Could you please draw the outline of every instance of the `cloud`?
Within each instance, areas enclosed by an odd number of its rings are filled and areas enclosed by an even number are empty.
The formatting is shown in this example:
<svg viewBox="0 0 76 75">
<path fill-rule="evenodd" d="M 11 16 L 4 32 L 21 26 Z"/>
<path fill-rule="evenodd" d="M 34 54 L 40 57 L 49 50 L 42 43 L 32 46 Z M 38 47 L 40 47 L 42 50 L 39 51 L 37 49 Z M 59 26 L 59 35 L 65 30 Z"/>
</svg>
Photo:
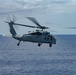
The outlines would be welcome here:
<svg viewBox="0 0 76 75">
<path fill-rule="evenodd" d="M 28 10 L 32 11 L 30 10 L 34 11 L 32 10 L 39 8 L 39 5 L 42 0 L 1 0 L 0 3 L 0 11 L 1 15 L 3 12 L 4 14 L 7 13 L 13 12 L 24 11 L 24 9 L 27 13 Z"/>
<path fill-rule="evenodd" d="M 74 0 L 52 0 L 54 1 L 51 0 L 51 3 L 49 0 L 49 2 L 46 6 L 45 4 L 45 8 L 46 10 L 44 11 L 55 13 L 63 13 L 70 12 L 68 13 L 76 11 L 76 1 Z"/>
<path fill-rule="evenodd" d="M 57 13 L 68 12 L 72 12 L 76 10 L 76 1 L 74 0 L 1 0 L 0 3 L 0 13 L 10 12 L 24 10 L 28 11 L 28 10 L 32 11 L 31 10 L 35 12 L 35 11 L 39 12 L 42 11 L 46 12 L 50 13 L 48 12 Z"/>
<path fill-rule="evenodd" d="M 10 9 L 24 9 L 25 8 L 25 9 L 30 9 L 32 7 L 35 8 L 38 3 L 41 2 L 42 0 L 9 0 L 9 1 L 8 0 L 3 0 L 0 2 L 0 7 L 1 9 L 5 9 L 6 8 L 6 9 L 9 9 L 10 8 Z M 26 8 L 25 7 L 26 7 Z"/>
<path fill-rule="evenodd" d="M 50 2 L 53 4 L 64 4 L 70 1 L 68 0 L 51 0 Z"/>
</svg>

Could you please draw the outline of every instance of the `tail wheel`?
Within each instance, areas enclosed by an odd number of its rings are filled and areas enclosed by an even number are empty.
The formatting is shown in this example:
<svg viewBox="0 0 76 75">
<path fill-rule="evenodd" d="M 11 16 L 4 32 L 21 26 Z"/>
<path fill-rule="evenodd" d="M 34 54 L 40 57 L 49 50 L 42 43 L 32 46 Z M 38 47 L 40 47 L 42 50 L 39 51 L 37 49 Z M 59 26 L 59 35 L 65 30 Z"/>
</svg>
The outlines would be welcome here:
<svg viewBox="0 0 76 75">
<path fill-rule="evenodd" d="M 19 41 L 17 45 L 18 46 L 19 46 L 21 41 Z"/>
<path fill-rule="evenodd" d="M 49 44 L 49 47 L 52 47 L 52 44 Z"/>
</svg>

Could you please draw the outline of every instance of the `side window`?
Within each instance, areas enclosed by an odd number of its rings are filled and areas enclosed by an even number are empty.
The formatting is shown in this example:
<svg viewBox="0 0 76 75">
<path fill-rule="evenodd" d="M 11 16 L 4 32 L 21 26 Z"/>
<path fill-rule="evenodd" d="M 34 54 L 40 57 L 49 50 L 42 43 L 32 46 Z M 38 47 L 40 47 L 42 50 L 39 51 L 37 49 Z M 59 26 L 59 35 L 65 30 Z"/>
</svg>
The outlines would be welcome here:
<svg viewBox="0 0 76 75">
<path fill-rule="evenodd" d="M 45 38 L 45 40 L 50 40 L 50 35 L 46 35 Z"/>
</svg>

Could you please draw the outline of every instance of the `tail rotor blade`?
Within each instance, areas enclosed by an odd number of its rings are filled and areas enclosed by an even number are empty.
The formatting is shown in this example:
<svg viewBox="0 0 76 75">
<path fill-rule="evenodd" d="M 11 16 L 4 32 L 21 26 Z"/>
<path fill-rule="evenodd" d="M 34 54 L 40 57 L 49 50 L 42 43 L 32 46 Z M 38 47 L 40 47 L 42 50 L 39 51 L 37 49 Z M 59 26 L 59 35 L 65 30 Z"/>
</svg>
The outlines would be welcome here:
<svg viewBox="0 0 76 75">
<path fill-rule="evenodd" d="M 10 16 L 11 15 L 7 15 L 6 21 L 11 22 L 12 20 Z"/>
<path fill-rule="evenodd" d="M 17 19 L 13 13 L 12 18 L 13 20 L 11 21 L 15 22 Z"/>
<path fill-rule="evenodd" d="M 17 19 L 13 13 L 12 16 L 11 14 L 13 24 L 15 29 L 18 30 L 20 28 L 16 25 L 14 25 Z"/>
<path fill-rule="evenodd" d="M 6 19 L 6 21 L 11 22 L 15 22 L 17 20 L 14 14 L 10 15 L 8 15 Z"/>
<path fill-rule="evenodd" d="M 5 23 L 11 23 L 6 21 L 5 21 Z"/>
</svg>

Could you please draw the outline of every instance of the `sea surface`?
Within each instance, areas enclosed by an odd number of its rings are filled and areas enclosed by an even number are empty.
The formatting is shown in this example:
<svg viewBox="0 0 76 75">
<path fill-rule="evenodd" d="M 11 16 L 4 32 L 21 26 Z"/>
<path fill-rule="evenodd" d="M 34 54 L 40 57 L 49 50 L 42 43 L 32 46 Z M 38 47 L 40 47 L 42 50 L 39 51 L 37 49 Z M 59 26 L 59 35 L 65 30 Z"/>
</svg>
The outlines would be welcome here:
<svg viewBox="0 0 76 75">
<path fill-rule="evenodd" d="M 0 36 L 0 75 L 76 75 L 76 35 L 55 35 L 55 36 L 57 40 L 57 41 L 56 45 L 54 45 L 50 48 L 48 44 L 42 44 L 40 48 L 39 46 L 38 48 L 37 43 L 31 43 L 25 42 L 21 42 L 20 46 L 17 46 L 18 41 L 12 38 L 8 38 L 6 37 Z"/>
</svg>

